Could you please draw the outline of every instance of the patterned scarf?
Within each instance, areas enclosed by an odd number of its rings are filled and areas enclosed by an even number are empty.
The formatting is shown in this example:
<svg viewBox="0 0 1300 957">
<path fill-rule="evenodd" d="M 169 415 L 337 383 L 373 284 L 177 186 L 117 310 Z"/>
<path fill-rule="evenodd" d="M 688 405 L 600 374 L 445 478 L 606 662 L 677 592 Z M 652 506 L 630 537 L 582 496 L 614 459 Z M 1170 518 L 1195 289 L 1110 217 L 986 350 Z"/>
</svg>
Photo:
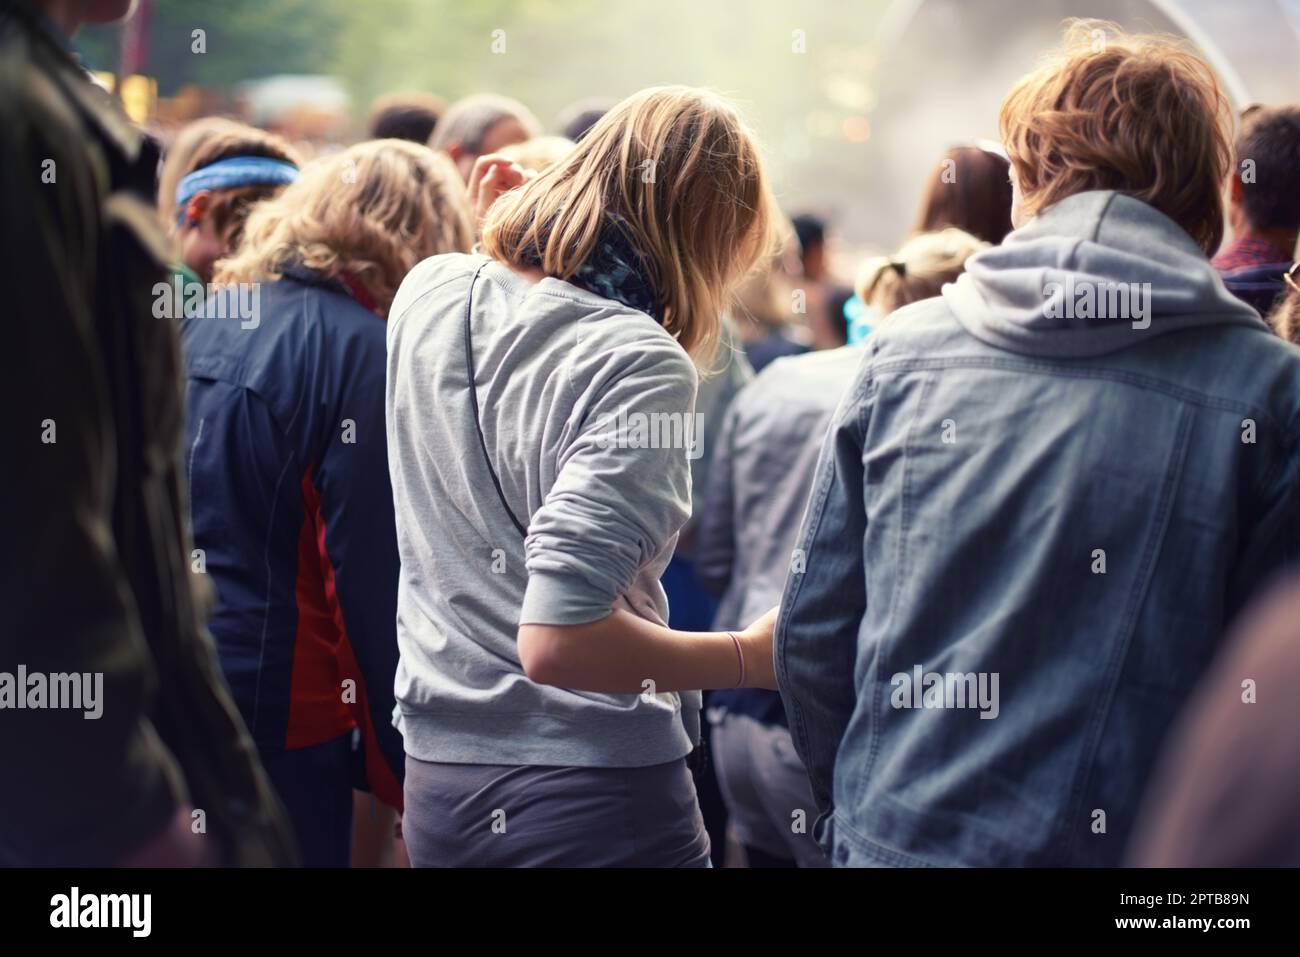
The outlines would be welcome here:
<svg viewBox="0 0 1300 957">
<path fill-rule="evenodd" d="M 616 214 L 610 213 L 605 216 L 601 229 L 590 253 L 568 281 L 596 295 L 619 302 L 631 308 L 647 314 L 662 325 L 663 315 L 661 299 L 651 283 L 649 270 L 629 239 L 630 229 L 626 221 Z M 540 255 L 529 256 L 528 265 L 541 267 Z"/>
</svg>

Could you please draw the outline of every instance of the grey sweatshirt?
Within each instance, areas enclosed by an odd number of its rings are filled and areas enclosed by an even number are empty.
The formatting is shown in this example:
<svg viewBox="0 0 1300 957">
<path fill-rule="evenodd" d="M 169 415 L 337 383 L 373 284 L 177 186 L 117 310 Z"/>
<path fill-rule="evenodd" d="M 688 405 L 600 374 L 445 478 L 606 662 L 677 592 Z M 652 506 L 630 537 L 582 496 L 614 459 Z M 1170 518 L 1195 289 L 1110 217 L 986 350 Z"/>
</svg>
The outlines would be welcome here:
<svg viewBox="0 0 1300 957">
<path fill-rule="evenodd" d="M 400 555 L 395 725 L 403 732 L 406 752 L 419 760 L 454 763 L 612 767 L 646 766 L 682 758 L 698 740 L 700 692 L 615 695 L 562 689 L 531 682 L 520 665 L 515 634 L 520 623 L 567 625 L 595 622 L 620 607 L 661 625 L 667 621 L 667 600 L 659 581 L 689 509 L 696 369 L 672 336 L 647 315 L 550 277 L 535 285 L 482 256 L 451 254 L 425 260 L 405 278 L 389 314 L 386 397 L 388 446 Z M 465 356 L 465 318 L 471 278 L 481 265 L 472 301 L 471 327 L 482 438 L 501 485 L 504 504 L 494 488 L 474 419 Z M 521 536 L 510 515 L 528 530 Z"/>
</svg>

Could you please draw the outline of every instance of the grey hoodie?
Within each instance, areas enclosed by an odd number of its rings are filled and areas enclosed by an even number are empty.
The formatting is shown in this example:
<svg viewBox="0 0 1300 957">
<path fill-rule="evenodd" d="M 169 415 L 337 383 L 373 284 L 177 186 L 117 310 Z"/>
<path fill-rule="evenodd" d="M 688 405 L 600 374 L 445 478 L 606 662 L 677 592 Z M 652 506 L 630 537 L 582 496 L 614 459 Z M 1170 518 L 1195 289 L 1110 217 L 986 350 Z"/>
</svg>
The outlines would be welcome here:
<svg viewBox="0 0 1300 957">
<path fill-rule="evenodd" d="M 400 287 L 389 317 L 386 401 L 389 456 L 399 545 L 397 714 L 408 755 L 430 762 L 637 768 L 685 757 L 698 739 L 700 692 L 659 693 L 647 682 L 644 694 L 616 695 L 567 690 L 533 683 L 521 669 L 515 636 L 520 623 L 568 625 L 598 621 L 617 607 L 664 625 L 668 606 L 659 580 L 689 512 L 696 370 L 676 340 L 650 317 L 552 278 L 534 285 L 486 257 L 455 254 L 434 257 L 416 266 Z M 496 494 L 475 422 L 465 355 L 465 318 L 471 279 L 479 268 L 470 318 L 482 434 L 505 501 Z"/>
<path fill-rule="evenodd" d="M 1206 268 L 1205 254 L 1188 235 L 1153 207 L 1114 191 L 1091 191 L 1067 197 L 1007 237 L 1004 242 L 969 259 L 964 275 L 942 292 L 962 327 L 986 344 L 1018 354 L 1067 358 L 1105 355 L 1170 332 L 1202 326 L 1232 324 L 1266 328 L 1257 313 L 1227 290 L 1216 270 Z M 1104 296 L 1107 308 L 1083 309 L 1091 289 L 1097 304 Z M 1044 309 L 1049 297 L 1056 295 L 1055 309 Z"/>
</svg>

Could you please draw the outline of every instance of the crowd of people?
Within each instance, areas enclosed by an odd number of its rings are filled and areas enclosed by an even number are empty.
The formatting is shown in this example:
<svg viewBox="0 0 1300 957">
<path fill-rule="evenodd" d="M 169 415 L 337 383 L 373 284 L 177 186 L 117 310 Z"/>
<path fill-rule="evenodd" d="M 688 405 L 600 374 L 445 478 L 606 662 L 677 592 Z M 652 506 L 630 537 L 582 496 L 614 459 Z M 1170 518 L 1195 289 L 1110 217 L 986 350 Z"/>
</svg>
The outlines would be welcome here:
<svg viewBox="0 0 1300 957">
<path fill-rule="evenodd" d="M 829 224 L 776 202 L 757 136 L 721 95 L 673 85 L 573 105 L 550 136 L 526 105 L 501 95 L 392 94 L 374 103 L 368 140 L 320 154 L 229 118 L 200 118 L 162 144 L 126 119 L 82 71 L 67 42 L 81 22 L 121 17 L 127 0 L 22 1 L 0 11 L 4 263 L 16 341 L 5 350 L 7 551 L 0 680 L 0 763 L 12 776 L 0 801 L 0 863 L 47 864 L 757 867 L 1300 864 L 1294 821 L 1300 770 L 1288 676 L 1300 669 L 1300 490 L 1300 106 L 1232 110 L 1212 69 L 1179 41 L 1082 22 L 1002 102 L 999 143 L 959 144 L 940 157 L 895 252 L 863 260 L 849 284 L 832 267 Z M 30 676 L 93 676 L 102 714 L 49 705 Z"/>
</svg>

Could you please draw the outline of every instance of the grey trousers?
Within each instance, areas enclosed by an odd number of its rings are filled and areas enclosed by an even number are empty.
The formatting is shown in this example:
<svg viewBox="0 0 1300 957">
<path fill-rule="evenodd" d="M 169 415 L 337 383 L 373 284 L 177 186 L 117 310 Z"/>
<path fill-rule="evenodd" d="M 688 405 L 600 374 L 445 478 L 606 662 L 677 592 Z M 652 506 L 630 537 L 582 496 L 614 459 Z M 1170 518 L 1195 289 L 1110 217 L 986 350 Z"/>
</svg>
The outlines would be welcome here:
<svg viewBox="0 0 1300 957">
<path fill-rule="evenodd" d="M 741 843 L 776 857 L 791 859 L 800 867 L 812 868 L 829 867 L 829 863 L 810 832 L 818 814 L 807 775 L 786 727 L 761 723 L 743 714 L 727 714 L 713 726 L 712 753 L 722 794 L 730 816 L 730 824 Z"/>
<path fill-rule="evenodd" d="M 579 768 L 451 764 L 424 762 L 407 755 L 402 829 L 412 867 L 708 867 L 710 846 L 697 801 L 694 782 L 684 760 L 642 768 Z"/>
</svg>

